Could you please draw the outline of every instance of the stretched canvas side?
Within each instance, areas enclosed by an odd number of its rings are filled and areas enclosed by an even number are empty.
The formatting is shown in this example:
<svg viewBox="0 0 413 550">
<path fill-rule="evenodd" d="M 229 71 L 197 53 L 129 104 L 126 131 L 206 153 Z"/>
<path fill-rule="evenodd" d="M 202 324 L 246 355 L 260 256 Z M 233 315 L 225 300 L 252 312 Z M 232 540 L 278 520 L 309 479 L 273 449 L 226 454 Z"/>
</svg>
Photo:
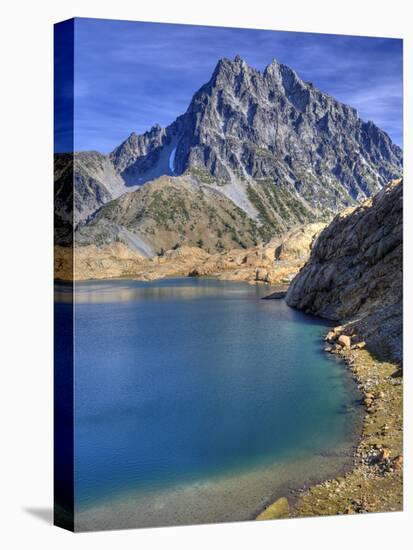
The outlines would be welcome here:
<svg viewBox="0 0 413 550">
<path fill-rule="evenodd" d="M 74 348 L 73 253 L 73 192 L 74 82 L 74 19 L 55 24 L 54 31 L 54 168 L 55 177 L 54 200 L 55 287 L 54 318 L 54 524 L 74 532 Z M 59 274 L 63 261 L 65 268 L 65 275 Z"/>
</svg>

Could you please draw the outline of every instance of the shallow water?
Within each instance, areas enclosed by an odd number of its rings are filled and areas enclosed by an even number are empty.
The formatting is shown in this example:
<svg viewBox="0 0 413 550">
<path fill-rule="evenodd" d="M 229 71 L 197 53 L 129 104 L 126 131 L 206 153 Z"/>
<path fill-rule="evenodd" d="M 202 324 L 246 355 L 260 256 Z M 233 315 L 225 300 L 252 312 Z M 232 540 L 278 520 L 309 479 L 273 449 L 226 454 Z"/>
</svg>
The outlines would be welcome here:
<svg viewBox="0 0 413 550">
<path fill-rule="evenodd" d="M 344 365 L 323 352 L 322 337 L 328 327 L 327 323 L 288 308 L 283 300 L 261 300 L 270 288 L 239 283 L 199 279 L 178 279 L 151 282 L 109 281 L 77 283 L 75 317 L 75 486 L 79 528 L 85 529 L 246 519 L 278 493 L 316 478 L 333 474 L 348 462 L 358 423 L 357 393 Z"/>
</svg>

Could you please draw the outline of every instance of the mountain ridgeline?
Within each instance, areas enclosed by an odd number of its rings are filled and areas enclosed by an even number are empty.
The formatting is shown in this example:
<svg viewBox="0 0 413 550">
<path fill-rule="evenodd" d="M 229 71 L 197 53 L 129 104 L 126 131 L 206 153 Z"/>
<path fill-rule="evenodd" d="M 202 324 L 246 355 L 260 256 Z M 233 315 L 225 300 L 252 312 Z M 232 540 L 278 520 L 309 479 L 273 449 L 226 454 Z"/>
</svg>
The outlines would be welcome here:
<svg viewBox="0 0 413 550">
<path fill-rule="evenodd" d="M 55 177 L 56 197 L 62 197 L 61 211 L 57 200 L 58 218 L 65 220 L 64 202 L 70 195 L 72 182 L 64 166 L 73 160 L 74 216 L 78 244 L 109 244 L 117 240 L 150 256 L 174 245 L 203 243 L 210 251 L 251 246 L 282 234 L 293 227 L 318 220 L 328 220 L 339 211 L 376 193 L 389 181 L 402 175 L 402 151 L 375 123 L 362 121 L 353 108 L 343 104 L 304 81 L 289 67 L 274 61 L 262 72 L 250 67 L 238 55 L 234 60 L 220 59 L 210 80 L 196 92 L 186 112 L 165 129 L 157 125 L 142 135 L 132 134 L 107 156 L 93 151 L 57 156 Z M 62 243 L 66 233 L 61 230 Z"/>
</svg>

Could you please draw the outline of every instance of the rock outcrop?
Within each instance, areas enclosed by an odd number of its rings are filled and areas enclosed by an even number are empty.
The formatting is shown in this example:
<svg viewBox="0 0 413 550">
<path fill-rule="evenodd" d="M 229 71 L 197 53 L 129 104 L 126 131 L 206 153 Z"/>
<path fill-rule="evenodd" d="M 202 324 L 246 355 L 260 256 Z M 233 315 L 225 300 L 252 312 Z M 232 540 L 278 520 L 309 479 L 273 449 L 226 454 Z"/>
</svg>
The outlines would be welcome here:
<svg viewBox="0 0 413 550">
<path fill-rule="evenodd" d="M 227 251 L 210 253 L 198 246 L 179 245 L 152 257 L 147 257 L 143 254 L 129 248 L 121 242 L 116 242 L 99 246 L 92 244 L 78 246 L 73 249 L 59 246 L 55 248 L 55 267 L 56 279 L 95 279 L 117 277 L 126 277 L 144 280 L 149 280 L 177 276 L 206 276 L 220 279 L 245 281 L 251 283 L 266 283 L 286 286 L 302 266 L 309 255 L 313 241 L 324 226 L 323 224 L 311 224 L 298 228 L 282 237 L 276 238 L 266 245 L 260 245 L 246 249 L 236 248 Z M 282 260 L 277 256 L 279 249 L 283 250 Z"/>
<path fill-rule="evenodd" d="M 123 243 L 114 243 L 106 247 L 100 248 L 94 245 L 73 248 L 67 247 L 55 246 L 54 255 L 54 271 L 56 279 L 65 280 L 94 279 L 107 278 L 117 278 L 129 276 L 138 270 L 144 261 L 144 257 L 129 249 Z"/>
<path fill-rule="evenodd" d="M 345 211 L 334 218 L 330 225 L 320 234 L 313 247 L 308 261 L 291 284 L 286 299 L 289 305 L 310 313 L 334 320 L 346 322 L 345 332 L 349 335 L 355 334 L 367 343 L 368 348 L 379 355 L 401 359 L 402 351 L 402 252 L 403 230 L 402 199 L 403 187 L 402 180 L 395 180 L 374 196 L 355 208 Z"/>
<path fill-rule="evenodd" d="M 274 285 L 288 285 L 309 256 L 312 244 L 319 233 L 325 225 L 321 223 L 315 223 L 300 227 L 278 238 L 272 239 L 268 244 L 255 247 L 245 250 L 232 250 L 226 253 L 212 255 L 196 266 L 190 274 L 192 276 L 205 276 L 233 280 L 243 280 L 251 283 L 262 282 Z M 280 250 L 284 251 L 282 257 L 279 256 Z"/>
</svg>

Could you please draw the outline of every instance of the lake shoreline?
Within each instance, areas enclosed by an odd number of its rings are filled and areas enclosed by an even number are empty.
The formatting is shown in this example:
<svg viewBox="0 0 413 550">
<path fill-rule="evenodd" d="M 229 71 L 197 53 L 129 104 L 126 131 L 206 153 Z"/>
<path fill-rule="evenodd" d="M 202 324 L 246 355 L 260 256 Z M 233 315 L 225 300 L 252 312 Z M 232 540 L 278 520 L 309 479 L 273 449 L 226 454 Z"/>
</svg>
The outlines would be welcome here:
<svg viewBox="0 0 413 550">
<path fill-rule="evenodd" d="M 402 509 L 402 452 L 400 395 L 401 379 L 396 376 L 398 367 L 395 363 L 387 363 L 373 358 L 365 348 L 364 342 L 359 342 L 355 333 L 349 347 L 338 343 L 339 336 L 345 333 L 345 327 L 337 327 L 328 332 L 325 353 L 331 353 L 338 357 L 357 386 L 364 403 L 364 409 L 360 417 L 360 423 L 354 426 L 355 440 L 343 464 L 334 473 L 309 475 L 304 483 L 291 483 L 292 487 L 285 490 L 277 488 L 264 504 L 254 509 L 244 520 L 315 516 L 321 515 L 349 514 L 367 511 L 385 511 Z M 275 285 L 267 285 L 271 294 L 262 296 L 261 299 L 282 299 L 285 288 L 280 289 Z M 382 419 L 396 417 L 396 424 L 388 426 Z M 372 434 L 370 428 L 372 423 L 385 431 Z M 383 501 L 382 487 L 386 488 L 387 497 Z M 197 277 L 197 279 L 215 280 L 215 277 Z M 123 277 L 116 280 L 132 280 Z M 266 283 L 257 284 L 262 288 Z M 192 277 L 181 277 L 188 280 Z M 247 281 L 236 281 L 243 284 Z"/>
<path fill-rule="evenodd" d="M 314 475 L 308 479 L 306 483 L 296 488 L 292 488 L 286 492 L 276 491 L 272 497 L 268 501 L 265 505 L 261 506 L 251 514 L 248 520 L 251 521 L 265 519 L 286 519 L 290 517 L 289 512 L 290 509 L 294 509 L 301 493 L 310 489 L 322 483 L 326 480 L 326 476 L 320 476 Z M 352 470 L 353 466 L 354 455 L 358 447 L 356 443 L 348 455 L 345 464 L 334 473 L 334 478 L 346 475 L 346 474 Z M 275 517 L 273 512 L 265 518 L 266 512 L 279 502 L 279 501 L 285 498 L 288 504 L 288 509 L 283 509 L 281 515 L 278 512 Z M 361 435 L 358 435 L 357 439 L 361 441 Z"/>
<path fill-rule="evenodd" d="M 183 526 L 191 524 L 204 525 L 213 523 L 251 521 L 256 519 L 256 515 L 272 501 L 294 488 L 293 493 L 303 486 L 312 486 L 328 476 L 344 473 L 351 465 L 351 454 L 346 454 L 345 464 L 342 464 L 343 455 L 336 457 L 301 457 L 291 461 L 284 461 L 272 466 L 246 472 L 229 474 L 208 481 L 183 485 L 172 490 L 136 495 L 132 492 L 107 503 L 94 506 L 76 513 L 76 531 L 83 532 L 98 530 L 112 530 L 132 528 L 145 528 L 175 526 Z M 265 504 L 255 506 L 249 501 L 251 488 L 257 493 L 253 499 L 266 490 L 271 483 L 280 485 L 266 500 Z M 199 506 L 203 507 L 212 498 L 211 502 L 216 502 L 218 491 L 221 496 L 218 507 L 214 508 L 207 504 L 208 516 L 199 513 Z M 232 493 L 241 485 L 244 487 L 243 498 L 239 501 L 235 511 Z M 288 474 L 298 468 L 298 473 L 303 465 L 308 470 L 304 477 L 301 471 L 301 481 L 292 479 Z M 159 515 L 160 511 L 166 513 L 160 522 Z M 312 473 L 320 469 L 317 475 Z"/>
<path fill-rule="evenodd" d="M 212 479 L 211 483 L 201 483 L 192 490 L 191 486 L 182 487 L 178 491 L 185 492 L 185 500 L 182 494 L 178 494 L 178 501 L 181 510 L 196 508 L 199 504 L 198 515 L 187 520 L 185 514 L 171 520 L 167 513 L 165 525 L 196 523 L 208 523 L 224 521 L 244 521 L 251 520 L 275 498 L 288 491 L 290 498 L 304 486 L 314 485 L 330 476 L 343 474 L 351 468 L 353 454 L 361 431 L 361 412 L 355 401 L 353 406 L 348 401 L 349 413 L 345 439 L 332 441 L 330 446 L 308 454 L 298 454 L 285 462 L 282 458 L 270 468 L 245 470 L 244 474 L 230 473 L 220 479 Z M 107 505 L 93 507 L 79 517 L 79 530 L 88 530 L 101 529 L 108 520 L 112 528 L 141 525 L 140 521 L 135 520 L 125 526 L 122 517 L 131 518 L 144 517 L 143 526 L 156 526 L 154 510 L 146 517 L 139 514 L 137 508 L 142 508 L 143 504 L 136 496 L 114 501 L 112 506 Z M 173 509 L 174 495 L 166 490 L 164 494 L 159 495 L 156 500 L 164 507 Z M 345 374 L 345 384 L 354 400 L 360 400 L 351 378 Z M 324 355 L 321 344 L 323 333 L 318 334 L 315 346 L 318 354 Z M 235 508 L 233 496 L 241 483 L 244 496 L 239 498 Z M 225 498 L 216 511 L 213 506 L 218 494 Z M 276 311 L 283 304 L 277 304 L 275 300 L 273 309 L 269 303 L 260 307 Z M 263 290 L 257 296 L 258 301 L 268 297 L 262 285 L 258 285 Z M 332 372 L 338 369 L 342 372 L 342 366 L 331 365 Z M 185 279 L 189 282 L 192 278 L 181 278 L 181 284 L 185 288 Z M 328 377 L 331 368 L 327 365 L 324 375 Z M 270 324 L 267 328 L 270 332 L 273 341 L 273 328 Z M 208 513 L 205 517 L 201 510 L 208 507 Z M 330 329 L 326 321 L 325 330 Z M 221 285 L 227 281 L 217 281 Z M 275 289 L 271 285 L 269 293 Z M 243 281 L 237 283 L 247 286 Z M 304 315 L 303 318 L 313 317 Z M 290 313 L 295 315 L 294 310 Z"/>
<path fill-rule="evenodd" d="M 351 468 L 339 475 L 313 483 L 310 487 L 303 487 L 280 496 L 266 508 L 256 515 L 254 519 L 276 519 L 375 512 L 401 511 L 403 507 L 403 480 L 402 401 L 403 387 L 399 364 L 376 359 L 359 343 L 349 348 L 337 344 L 326 347 L 326 351 L 341 356 L 363 396 L 364 414 L 362 431 L 358 444 L 354 449 Z M 342 327 L 338 327 L 338 336 Z M 287 500 L 286 506 L 282 500 Z"/>
<path fill-rule="evenodd" d="M 308 257 L 314 240 L 326 224 L 320 223 L 311 223 L 297 226 L 279 237 L 275 237 L 266 243 L 257 244 L 251 247 L 245 247 L 235 243 L 233 248 L 225 248 L 219 251 L 204 248 L 202 244 L 177 244 L 169 249 L 162 249 L 150 256 L 143 256 L 120 241 L 99 247 L 92 245 L 80 245 L 72 247 L 54 246 L 55 270 L 56 279 L 84 281 L 94 279 L 122 278 L 147 281 L 170 277 L 208 276 L 223 280 L 246 281 L 253 284 L 258 281 L 271 284 L 288 284 L 304 264 Z"/>
</svg>

